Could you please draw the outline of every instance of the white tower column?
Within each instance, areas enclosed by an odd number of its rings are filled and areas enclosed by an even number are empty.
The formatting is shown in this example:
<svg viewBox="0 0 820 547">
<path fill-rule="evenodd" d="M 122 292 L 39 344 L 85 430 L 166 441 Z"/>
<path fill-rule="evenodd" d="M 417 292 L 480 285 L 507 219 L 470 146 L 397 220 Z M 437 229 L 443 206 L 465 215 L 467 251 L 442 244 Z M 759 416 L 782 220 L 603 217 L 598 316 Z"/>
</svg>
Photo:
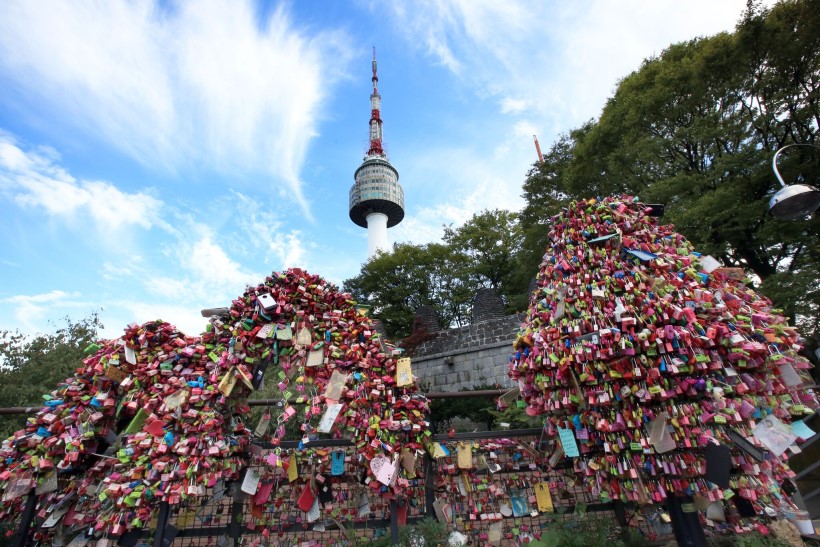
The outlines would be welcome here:
<svg viewBox="0 0 820 547">
<path fill-rule="evenodd" d="M 388 215 L 374 212 L 367 215 L 366 219 L 368 235 L 368 258 L 372 257 L 380 250 L 389 251 L 388 246 L 387 229 Z"/>
</svg>

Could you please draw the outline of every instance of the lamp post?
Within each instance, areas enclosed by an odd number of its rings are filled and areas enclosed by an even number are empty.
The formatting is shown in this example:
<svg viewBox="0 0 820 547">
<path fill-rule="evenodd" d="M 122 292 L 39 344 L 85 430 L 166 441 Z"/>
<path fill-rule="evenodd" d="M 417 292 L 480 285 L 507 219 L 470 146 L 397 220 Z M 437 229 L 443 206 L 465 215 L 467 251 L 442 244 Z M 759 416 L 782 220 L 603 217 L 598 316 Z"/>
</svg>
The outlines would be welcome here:
<svg viewBox="0 0 820 547">
<path fill-rule="evenodd" d="M 814 212 L 820 205 L 820 190 L 812 186 L 801 184 L 786 185 L 777 168 L 777 160 L 781 152 L 791 147 L 800 146 L 806 146 L 820 149 L 820 147 L 810 144 L 789 144 L 776 151 L 772 160 L 772 168 L 782 187 L 770 200 L 769 207 L 770 213 L 777 218 L 788 220 L 798 219 Z"/>
</svg>

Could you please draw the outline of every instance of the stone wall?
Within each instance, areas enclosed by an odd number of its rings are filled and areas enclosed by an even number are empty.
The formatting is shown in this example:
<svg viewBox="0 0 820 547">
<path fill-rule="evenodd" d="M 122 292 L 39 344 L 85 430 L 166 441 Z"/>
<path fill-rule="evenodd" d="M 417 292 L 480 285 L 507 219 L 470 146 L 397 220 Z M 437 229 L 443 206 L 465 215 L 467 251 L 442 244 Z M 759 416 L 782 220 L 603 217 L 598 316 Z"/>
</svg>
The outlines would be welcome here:
<svg viewBox="0 0 820 547">
<path fill-rule="evenodd" d="M 497 385 L 501 388 L 512 387 L 512 382 L 507 376 L 507 364 L 513 351 L 512 346 L 525 314 L 517 314 L 508 316 L 492 317 L 474 321 L 468 326 L 438 331 L 430 334 L 431 338 L 419 345 L 412 354 L 412 365 L 414 374 L 428 391 L 461 391 L 487 384 Z"/>
</svg>

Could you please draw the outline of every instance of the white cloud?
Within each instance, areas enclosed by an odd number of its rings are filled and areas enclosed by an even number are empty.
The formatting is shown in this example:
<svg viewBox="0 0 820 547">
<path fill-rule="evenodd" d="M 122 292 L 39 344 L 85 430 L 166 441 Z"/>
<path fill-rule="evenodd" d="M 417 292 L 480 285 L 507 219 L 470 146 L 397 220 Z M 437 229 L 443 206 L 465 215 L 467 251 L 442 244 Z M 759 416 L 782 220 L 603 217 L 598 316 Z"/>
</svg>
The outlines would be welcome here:
<svg viewBox="0 0 820 547">
<path fill-rule="evenodd" d="M 190 223 L 180 228 L 179 234 L 166 239 L 162 246 L 162 256 L 150 256 L 147 260 L 127 261 L 122 267 L 107 261 L 101 267 L 101 275 L 109 280 L 138 285 L 140 290 L 151 296 L 147 300 L 156 301 L 157 297 L 166 302 L 173 302 L 178 305 L 186 304 L 196 307 L 207 301 L 227 302 L 242 292 L 247 285 L 258 283 L 265 276 L 250 269 L 231 257 L 217 240 L 209 226 L 197 223 Z"/>
<path fill-rule="evenodd" d="M 59 290 L 49 291 L 51 292 L 34 295 L 18 295 L 5 298 L 0 301 L 7 303 L 32 304 L 40 304 L 48 302 L 52 302 L 62 300 L 66 298 L 79 296 L 79 293 L 68 293 Z"/>
<path fill-rule="evenodd" d="M 140 258 L 122 263 L 104 262 L 101 269 L 107 291 L 104 322 L 107 327 L 103 334 L 108 337 L 119 336 L 123 327 L 130 322 L 142 323 L 159 318 L 176 325 L 187 334 L 199 334 L 207 321 L 198 313 L 201 308 L 228 306 L 233 298 L 241 294 L 247 285 L 255 285 L 264 279 L 263 275 L 254 272 L 231 257 L 221 245 L 216 242 L 210 228 L 201 224 L 189 224 L 180 228 L 180 233 L 166 240 L 163 256 L 150 256 L 146 259 Z"/>
<path fill-rule="evenodd" d="M 198 335 L 203 331 L 207 323 L 207 319 L 203 318 L 199 310 L 194 307 L 169 303 L 164 303 L 129 300 L 119 300 L 112 303 L 119 310 L 115 315 L 111 315 L 106 318 L 106 328 L 102 331 L 105 338 L 113 338 L 122 336 L 123 330 L 129 322 L 141 324 L 150 321 L 161 319 L 175 325 L 183 332 L 188 335 Z"/>
<path fill-rule="evenodd" d="M 439 241 L 443 234 L 442 225 L 459 226 L 483 209 L 506 209 L 516 211 L 522 206 L 520 186 L 524 174 L 509 170 L 510 158 L 516 158 L 512 163 L 523 161 L 520 157 L 530 151 L 500 147 L 490 156 L 482 155 L 481 151 L 469 148 L 434 148 L 419 156 L 405 169 L 408 180 L 421 180 L 412 170 L 420 169 L 425 173 L 428 165 L 438 165 L 436 172 L 438 179 L 429 181 L 432 188 L 446 188 L 448 198 L 430 206 L 410 207 L 403 221 L 389 232 L 391 241 L 406 241 L 418 244 Z M 415 192 L 433 191 L 426 188 L 415 188 Z M 504 141 L 509 141 L 509 135 L 505 135 Z"/>
<path fill-rule="evenodd" d="M 118 258 L 116 262 L 107 261 L 103 262 L 100 274 L 105 280 L 119 280 L 128 277 L 134 277 L 143 267 L 143 257 L 137 254 L 130 253 L 128 256 Z"/>
<path fill-rule="evenodd" d="M 240 238 L 233 242 L 237 248 L 243 248 L 247 252 L 262 255 L 266 260 L 266 264 L 275 269 L 282 269 L 295 266 L 303 266 L 306 258 L 306 248 L 311 246 L 311 242 L 306 242 L 301 231 L 294 229 L 286 230 L 278 214 L 270 209 L 270 204 L 264 204 L 240 192 L 232 191 L 228 199 L 222 200 L 219 204 L 241 213 L 233 216 L 232 221 L 236 226 Z"/>
<path fill-rule="evenodd" d="M 25 151 L 19 147 L 13 138 L 6 133 L 0 133 L 0 191 L 22 207 L 40 207 L 49 215 L 62 217 L 69 220 L 81 213 L 89 215 L 96 225 L 99 233 L 109 233 L 128 226 L 135 225 L 146 229 L 157 223 L 156 215 L 162 205 L 161 201 L 144 192 L 127 193 L 106 182 L 78 180 L 54 162 L 60 158 L 54 150 L 41 148 L 37 150 Z"/>
<path fill-rule="evenodd" d="M 82 308 L 85 314 L 94 306 L 88 303 L 76 300 L 81 294 L 77 292 L 67 292 L 60 290 L 53 290 L 46 293 L 27 295 L 20 294 L 0 299 L 0 304 L 9 305 L 15 325 L 3 324 L 0 328 L 9 329 L 18 328 L 23 331 L 31 333 L 44 331 L 43 327 L 46 319 L 55 317 L 61 310 L 78 309 Z"/>
<path fill-rule="evenodd" d="M 204 236 L 190 246 L 189 252 L 183 252 L 180 257 L 183 267 L 187 267 L 194 275 L 201 288 L 208 293 L 212 290 L 222 287 L 242 287 L 246 284 L 260 280 L 260 275 L 246 271 L 236 262 L 228 256 L 226 252 L 208 236 Z"/>
<path fill-rule="evenodd" d="M 30 334 L 47 329 L 46 319 L 53 318 L 57 308 L 82 317 L 105 302 L 102 318 L 107 327 L 102 334 L 117 337 L 127 323 L 148 321 L 160 317 L 192 333 L 199 333 L 204 323 L 198 312 L 201 308 L 227 305 L 249 285 L 255 285 L 266 277 L 248 265 L 273 260 L 275 269 L 304 265 L 306 250 L 316 246 L 298 230 L 285 230 L 274 212 L 264 209 L 261 203 L 237 192 L 215 197 L 205 206 L 214 208 L 206 211 L 165 202 L 144 193 L 127 193 L 104 181 L 86 181 L 75 179 L 61 164 L 57 151 L 42 148 L 26 151 L 8 133 L 0 133 L 0 196 L 20 207 L 35 207 L 86 233 L 85 221 L 90 218 L 97 229 L 93 236 L 110 242 L 99 256 L 91 253 L 83 259 L 83 269 L 97 270 L 96 278 L 67 270 L 61 290 L 31 295 L 19 295 L 0 299 L 0 317 L 13 318 L 13 325 L 0 321 L 0 328 L 19 328 Z M 147 238 L 129 237 L 129 227 L 144 229 L 157 228 Z M 80 289 L 93 304 L 79 301 Z M 211 218 L 215 210 L 220 218 Z"/>
<path fill-rule="evenodd" d="M 695 0 L 688 2 L 629 0 L 614 2 L 607 0 L 556 3 L 537 0 L 419 0 L 408 10 L 399 2 L 379 4 L 387 11 L 387 17 L 411 45 L 419 48 L 458 75 L 481 96 L 497 96 L 502 114 L 538 113 L 542 117 L 538 124 L 550 130 L 565 131 L 597 115 L 619 79 L 638 68 L 642 60 L 661 51 L 671 43 L 732 29 L 746 5 L 744 0 L 723 1 Z M 544 141 L 555 135 L 543 135 Z"/>
<path fill-rule="evenodd" d="M 39 97 L 42 110 L 31 115 L 58 114 L 58 120 L 116 147 L 148 166 L 162 165 L 167 169 L 211 168 L 233 176 L 271 176 L 282 182 L 288 193 L 307 210 L 299 174 L 326 95 L 345 70 L 352 55 L 345 35 L 334 31 L 309 34 L 295 26 L 284 8 L 276 9 L 265 22 L 258 21 L 252 1 L 231 2 L 226 0 L 166 5 L 157 1 L 87 3 L 83 2 L 6 1 L 0 21 L 0 71 L 23 92 Z"/>
<path fill-rule="evenodd" d="M 619 80 L 638 68 L 644 59 L 659 53 L 671 43 L 731 30 L 745 6 L 745 0 L 718 2 L 699 0 L 688 2 L 633 0 L 583 0 L 579 2 L 544 2 L 540 0 L 418 0 L 410 10 L 398 1 L 374 4 L 410 47 L 415 47 L 452 71 L 466 101 L 477 99 L 495 103 L 509 126 L 489 125 L 480 130 L 485 139 L 465 138 L 465 146 L 456 150 L 419 150 L 402 169 L 403 180 L 423 180 L 435 172 L 434 187 L 404 188 L 408 196 L 425 190 L 441 199 L 438 205 L 408 210 L 404 222 L 391 231 L 391 239 L 421 243 L 440 239 L 442 223 L 461 224 L 476 212 L 486 208 L 520 209 L 521 183 L 537 157 L 531 135 L 537 135 L 545 153 L 558 135 L 598 115 Z"/>
<path fill-rule="evenodd" d="M 447 29 L 453 27 L 455 23 L 453 19 L 457 14 L 445 4 L 437 4 L 436 17 L 426 18 L 419 17 L 415 12 L 419 7 L 418 3 L 408 11 L 408 5 L 400 2 L 395 2 L 389 5 L 398 20 L 409 23 L 410 26 L 397 25 L 398 29 L 403 32 L 406 38 L 411 40 L 417 45 L 423 45 L 427 52 L 442 65 L 457 74 L 462 71 L 462 65 L 457 59 L 448 42 L 446 34 Z"/>
<path fill-rule="evenodd" d="M 520 137 L 530 137 L 536 134 L 536 127 L 533 123 L 524 120 L 520 120 L 514 124 L 513 128 L 513 132 L 515 136 Z"/>
<path fill-rule="evenodd" d="M 206 227 L 200 225 L 195 227 L 192 239 L 177 240 L 165 251 L 168 256 L 165 269 L 156 265 L 136 267 L 126 282 L 135 284 L 134 290 L 124 293 L 129 295 L 128 299 L 117 298 L 113 300 L 113 314 L 118 326 L 131 322 L 141 323 L 161 318 L 175 325 L 188 334 L 199 334 L 207 321 L 201 317 L 199 310 L 206 307 L 229 306 L 232 299 L 241 294 L 247 285 L 255 285 L 264 279 L 264 275 L 253 272 L 230 257 L 222 246 L 216 243 Z M 132 297 L 142 293 L 144 298 L 137 300 Z"/>
<path fill-rule="evenodd" d="M 293 230 L 284 237 L 284 240 L 279 248 L 280 252 L 282 268 L 294 267 L 298 267 L 304 264 L 306 259 L 306 255 L 305 242 L 303 241 L 301 232 L 297 230 Z"/>
<path fill-rule="evenodd" d="M 501 113 L 506 114 L 510 113 L 515 114 L 523 112 L 530 106 L 527 100 L 521 99 L 517 99 L 510 97 L 503 97 L 500 102 L 500 109 Z"/>
</svg>

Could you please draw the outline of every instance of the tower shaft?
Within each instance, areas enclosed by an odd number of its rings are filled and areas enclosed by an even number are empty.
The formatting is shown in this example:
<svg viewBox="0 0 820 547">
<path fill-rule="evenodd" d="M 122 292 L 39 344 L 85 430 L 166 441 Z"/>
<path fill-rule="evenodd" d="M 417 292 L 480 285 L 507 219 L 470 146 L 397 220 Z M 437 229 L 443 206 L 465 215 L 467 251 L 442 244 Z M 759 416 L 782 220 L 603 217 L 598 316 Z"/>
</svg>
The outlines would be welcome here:
<svg viewBox="0 0 820 547">
<path fill-rule="evenodd" d="M 387 225 L 388 219 L 387 214 L 374 212 L 366 216 L 368 239 L 368 257 L 372 257 L 379 251 L 388 251 Z"/>
</svg>

